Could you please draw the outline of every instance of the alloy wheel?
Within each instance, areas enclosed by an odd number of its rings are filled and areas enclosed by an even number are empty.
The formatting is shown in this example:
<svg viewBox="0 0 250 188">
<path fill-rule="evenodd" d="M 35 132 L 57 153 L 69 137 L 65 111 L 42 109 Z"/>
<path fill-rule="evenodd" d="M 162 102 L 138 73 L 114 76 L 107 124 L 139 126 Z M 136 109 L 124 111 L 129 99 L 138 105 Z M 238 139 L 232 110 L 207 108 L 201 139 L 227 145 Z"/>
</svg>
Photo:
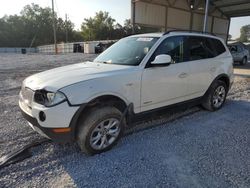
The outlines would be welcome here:
<svg viewBox="0 0 250 188">
<path fill-rule="evenodd" d="M 218 108 L 221 107 L 221 106 L 223 103 L 225 99 L 226 93 L 226 91 L 224 87 L 222 86 L 218 86 L 220 87 L 217 87 L 214 93 L 212 100 L 214 107 Z"/>
<path fill-rule="evenodd" d="M 120 122 L 118 119 L 114 118 L 109 118 L 100 122 L 94 129 L 91 134 L 90 139 L 90 144 L 93 149 L 97 150 L 101 150 L 106 148 L 112 144 L 117 138 L 118 137 L 121 130 L 120 126 Z"/>
</svg>

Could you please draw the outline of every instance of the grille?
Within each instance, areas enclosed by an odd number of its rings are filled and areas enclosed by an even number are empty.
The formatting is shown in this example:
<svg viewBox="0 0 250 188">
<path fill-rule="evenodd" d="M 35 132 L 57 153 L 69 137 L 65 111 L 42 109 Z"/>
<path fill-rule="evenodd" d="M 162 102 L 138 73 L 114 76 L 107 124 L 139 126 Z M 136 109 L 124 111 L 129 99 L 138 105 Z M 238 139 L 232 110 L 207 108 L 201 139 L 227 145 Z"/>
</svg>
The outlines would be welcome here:
<svg viewBox="0 0 250 188">
<path fill-rule="evenodd" d="M 30 107 L 31 107 L 31 104 L 33 100 L 33 97 L 34 93 L 31 89 L 22 87 L 20 95 L 21 100 L 25 103 Z"/>
</svg>

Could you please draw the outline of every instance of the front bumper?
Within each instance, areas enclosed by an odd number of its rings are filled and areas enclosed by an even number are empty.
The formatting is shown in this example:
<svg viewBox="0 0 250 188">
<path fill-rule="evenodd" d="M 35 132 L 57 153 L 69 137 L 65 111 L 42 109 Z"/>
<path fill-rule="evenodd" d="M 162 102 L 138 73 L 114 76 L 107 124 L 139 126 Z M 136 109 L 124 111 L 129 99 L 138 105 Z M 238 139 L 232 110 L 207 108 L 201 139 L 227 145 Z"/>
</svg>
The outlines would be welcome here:
<svg viewBox="0 0 250 188">
<path fill-rule="evenodd" d="M 74 133 L 72 129 L 70 132 L 64 133 L 55 133 L 53 130 L 53 128 L 45 128 L 41 126 L 38 122 L 36 118 L 32 117 L 25 112 L 21 109 L 21 112 L 23 116 L 28 122 L 32 129 L 39 133 L 39 134 L 56 142 L 63 143 L 65 143 L 70 142 L 74 140 Z"/>
<path fill-rule="evenodd" d="M 33 103 L 32 107 L 27 106 L 22 100 L 19 100 L 19 106 L 21 110 L 23 117 L 28 121 L 30 126 L 37 132 L 41 135 L 50 139 L 56 142 L 64 143 L 73 141 L 75 137 L 75 125 L 72 125 L 73 118 L 74 118 L 77 111 L 78 111 L 79 107 L 72 107 L 66 102 L 63 103 L 53 107 L 49 108 L 43 106 L 35 103 Z M 39 116 L 40 112 L 44 113 L 46 117 L 44 121 L 43 122 Z M 67 131 L 58 131 L 60 128 L 60 130 L 65 129 L 63 130 L 67 129 Z"/>
</svg>

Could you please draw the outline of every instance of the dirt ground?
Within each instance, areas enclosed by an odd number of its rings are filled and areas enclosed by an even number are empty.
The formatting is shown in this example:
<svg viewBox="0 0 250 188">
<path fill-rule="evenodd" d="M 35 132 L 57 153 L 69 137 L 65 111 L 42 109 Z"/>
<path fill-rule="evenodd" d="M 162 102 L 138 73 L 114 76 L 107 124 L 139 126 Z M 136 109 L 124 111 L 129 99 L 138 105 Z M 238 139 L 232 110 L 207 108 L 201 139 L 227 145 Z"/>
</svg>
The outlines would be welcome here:
<svg viewBox="0 0 250 188">
<path fill-rule="evenodd" d="M 197 106 L 187 110 L 170 113 L 153 115 L 142 121 L 137 122 L 132 129 L 128 130 L 127 135 L 123 137 L 116 147 L 110 151 L 102 154 L 89 157 L 81 153 L 76 144 L 64 144 L 48 143 L 32 149 L 33 156 L 21 162 L 11 165 L 0 170 L 0 187 L 228 187 L 250 187 L 250 68 L 250 63 L 245 67 L 235 66 L 235 82 L 229 94 L 224 108 L 216 112 L 208 112 Z M 22 80 L 29 75 L 52 68 L 94 59 L 95 55 L 72 54 L 62 55 L 50 55 L 32 54 L 28 55 L 8 54 L 0 54 L 0 157 L 15 149 L 19 148 L 41 137 L 29 127 L 19 111 L 18 104 L 18 95 Z"/>
<path fill-rule="evenodd" d="M 236 64 L 235 67 L 234 71 L 235 75 L 243 76 L 246 75 L 244 76 L 249 76 L 250 74 L 250 62 L 246 64 L 247 65 L 241 66 Z"/>
</svg>

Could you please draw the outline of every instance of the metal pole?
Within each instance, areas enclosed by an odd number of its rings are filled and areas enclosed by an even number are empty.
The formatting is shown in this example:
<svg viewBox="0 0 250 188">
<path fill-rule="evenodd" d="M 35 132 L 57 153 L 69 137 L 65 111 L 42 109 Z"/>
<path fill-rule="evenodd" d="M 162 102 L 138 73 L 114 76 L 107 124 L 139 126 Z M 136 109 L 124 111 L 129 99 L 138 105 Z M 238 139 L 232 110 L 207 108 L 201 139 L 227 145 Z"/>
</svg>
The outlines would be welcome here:
<svg viewBox="0 0 250 188">
<path fill-rule="evenodd" d="M 132 0 L 132 21 L 131 19 L 132 23 L 132 34 L 135 34 L 135 2 L 136 1 Z"/>
<path fill-rule="evenodd" d="M 227 27 L 227 32 L 226 45 L 228 43 L 229 33 L 229 31 L 231 23 L 231 18 L 229 18 L 228 29 Z"/>
<path fill-rule="evenodd" d="M 56 31 L 56 24 L 55 19 L 54 4 L 54 0 L 52 0 L 52 8 L 53 20 L 52 18 L 53 25 L 54 39 L 55 51 L 56 55 L 58 51 L 57 50 L 57 46 Z"/>
<path fill-rule="evenodd" d="M 206 32 L 207 30 L 207 24 L 208 16 L 209 4 L 209 0 L 206 0 L 206 5 L 205 10 L 204 21 L 203 32 Z"/>
</svg>

